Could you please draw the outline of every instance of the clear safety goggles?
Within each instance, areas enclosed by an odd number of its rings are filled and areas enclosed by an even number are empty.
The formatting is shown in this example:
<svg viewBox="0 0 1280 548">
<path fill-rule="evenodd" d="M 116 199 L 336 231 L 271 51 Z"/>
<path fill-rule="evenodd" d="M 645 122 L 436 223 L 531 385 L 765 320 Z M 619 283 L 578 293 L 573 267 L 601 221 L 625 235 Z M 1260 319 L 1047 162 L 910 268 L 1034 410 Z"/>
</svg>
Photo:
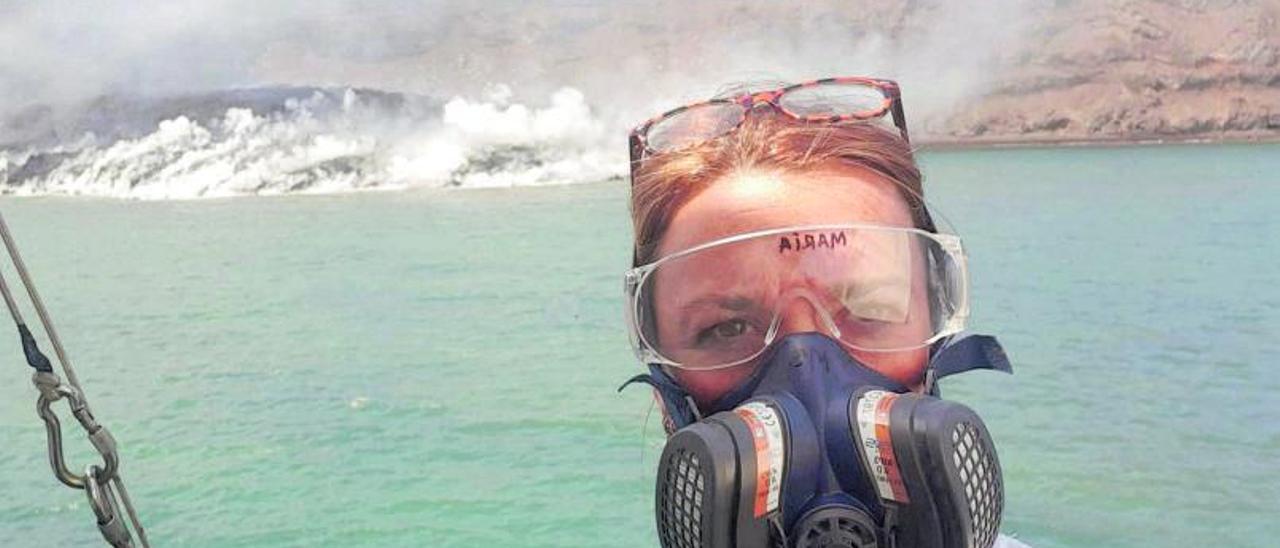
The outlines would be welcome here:
<svg viewBox="0 0 1280 548">
<path fill-rule="evenodd" d="M 873 352 L 890 352 L 921 348 L 964 329 L 969 309 L 966 259 L 958 236 L 910 228 L 854 223 L 768 229 L 723 238 L 674 253 L 625 273 L 627 316 L 633 348 L 642 362 L 701 370 L 735 366 L 756 359 L 778 337 L 798 301 L 806 301 L 813 313 L 805 320 L 852 349 Z"/>
</svg>

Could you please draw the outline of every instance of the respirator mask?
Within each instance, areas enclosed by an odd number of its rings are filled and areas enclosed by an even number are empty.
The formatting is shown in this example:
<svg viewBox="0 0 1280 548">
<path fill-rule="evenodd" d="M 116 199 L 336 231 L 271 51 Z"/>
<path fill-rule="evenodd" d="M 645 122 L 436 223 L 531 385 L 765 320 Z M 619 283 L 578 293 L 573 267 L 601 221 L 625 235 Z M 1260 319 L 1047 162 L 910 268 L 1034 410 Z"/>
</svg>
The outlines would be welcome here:
<svg viewBox="0 0 1280 548">
<path fill-rule="evenodd" d="M 668 437 L 657 468 L 655 512 L 658 535 L 663 547 L 989 547 L 996 541 L 1003 507 L 1003 484 L 995 447 L 981 418 L 966 406 L 939 398 L 937 379 L 970 369 L 1012 370 L 995 338 L 961 333 L 968 312 L 963 254 L 944 234 L 868 225 L 831 225 L 798 230 L 765 231 L 712 242 L 632 270 L 627 276 L 632 342 L 650 372 L 628 381 L 651 384 L 663 411 Z M 722 397 L 700 408 L 669 372 L 672 368 L 709 369 L 752 366 L 752 374 Z M 927 350 L 928 360 L 919 394 L 860 362 L 854 355 L 914 349 Z M 824 330 L 783 334 L 780 317 L 788 301 L 807 300 Z M 723 272 L 712 284 L 701 284 L 687 272 Z M 716 268 L 716 264 L 756 264 L 752 270 Z M 763 267 L 745 258 L 775 257 Z M 773 287 L 778 290 L 748 293 L 743 288 Z M 911 283 L 914 276 L 926 276 L 927 285 Z M 796 278 L 807 282 L 800 292 L 792 282 Z M 876 264 L 874 271 L 860 271 L 858 265 Z M 664 274 L 683 283 L 661 283 Z"/>
</svg>

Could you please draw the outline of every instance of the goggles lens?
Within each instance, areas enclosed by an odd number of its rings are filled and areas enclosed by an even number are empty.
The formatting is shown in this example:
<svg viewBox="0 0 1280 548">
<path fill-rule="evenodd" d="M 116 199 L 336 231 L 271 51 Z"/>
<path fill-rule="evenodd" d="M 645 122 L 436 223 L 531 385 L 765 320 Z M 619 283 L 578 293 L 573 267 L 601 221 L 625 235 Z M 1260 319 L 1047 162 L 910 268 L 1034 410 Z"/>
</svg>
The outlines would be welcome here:
<svg viewBox="0 0 1280 548">
<path fill-rule="evenodd" d="M 693 369 L 711 369 L 741 364 L 757 357 L 784 330 L 822 330 L 852 348 L 870 351 L 891 351 L 918 348 L 961 329 L 967 312 L 964 258 L 955 236 L 933 234 L 921 230 L 870 225 L 834 225 L 799 229 L 770 230 L 728 238 L 680 252 L 633 271 L 630 290 L 633 337 L 642 359 Z"/>
</svg>

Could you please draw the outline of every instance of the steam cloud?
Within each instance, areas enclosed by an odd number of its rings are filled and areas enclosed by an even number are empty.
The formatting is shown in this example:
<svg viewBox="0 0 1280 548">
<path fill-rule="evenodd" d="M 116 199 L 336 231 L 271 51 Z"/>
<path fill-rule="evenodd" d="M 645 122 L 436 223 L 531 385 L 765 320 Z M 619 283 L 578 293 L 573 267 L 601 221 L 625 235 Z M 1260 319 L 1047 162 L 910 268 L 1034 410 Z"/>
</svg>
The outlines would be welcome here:
<svg viewBox="0 0 1280 548">
<path fill-rule="evenodd" d="M 999 0 L 980 4 L 936 0 L 889 6 L 871 2 L 718 2 L 494 3 L 322 0 L 306 2 L 213 1 L 195 4 L 148 0 L 107 7 L 57 0 L 38 3 L 0 2 L 0 44 L 7 53 L 0 64 L 0 183 L 16 193 L 64 192 L 149 197 L 175 197 L 433 185 L 483 186 L 596 180 L 625 172 L 625 128 L 644 118 L 687 101 L 709 97 L 725 84 L 766 80 L 791 81 L 831 75 L 870 74 L 901 81 L 913 132 L 927 136 L 931 121 L 947 115 L 996 82 L 1000 60 L 1014 55 L 1027 29 L 1027 0 Z M 181 112 L 133 134 L 86 126 L 85 120 L 103 120 L 104 97 L 161 98 L 246 88 L 314 85 L 272 109 L 237 106 L 206 117 Z M 364 89 L 405 94 L 395 108 L 379 108 Z"/>
</svg>

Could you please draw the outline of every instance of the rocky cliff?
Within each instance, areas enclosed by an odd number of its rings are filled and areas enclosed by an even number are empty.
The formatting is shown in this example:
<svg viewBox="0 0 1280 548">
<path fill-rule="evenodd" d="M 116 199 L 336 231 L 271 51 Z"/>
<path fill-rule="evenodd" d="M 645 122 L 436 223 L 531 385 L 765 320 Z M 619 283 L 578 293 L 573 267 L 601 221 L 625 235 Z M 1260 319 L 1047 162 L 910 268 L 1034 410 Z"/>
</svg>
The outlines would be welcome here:
<svg viewBox="0 0 1280 548">
<path fill-rule="evenodd" d="M 1000 57 L 999 81 L 968 109 L 959 109 L 930 124 L 929 137 L 942 141 L 1211 140 L 1236 139 L 1274 139 L 1280 136 L 1280 1 L 1146 0 L 1122 1 L 1078 0 L 1036 6 L 1027 35 L 1032 41 Z"/>
</svg>

